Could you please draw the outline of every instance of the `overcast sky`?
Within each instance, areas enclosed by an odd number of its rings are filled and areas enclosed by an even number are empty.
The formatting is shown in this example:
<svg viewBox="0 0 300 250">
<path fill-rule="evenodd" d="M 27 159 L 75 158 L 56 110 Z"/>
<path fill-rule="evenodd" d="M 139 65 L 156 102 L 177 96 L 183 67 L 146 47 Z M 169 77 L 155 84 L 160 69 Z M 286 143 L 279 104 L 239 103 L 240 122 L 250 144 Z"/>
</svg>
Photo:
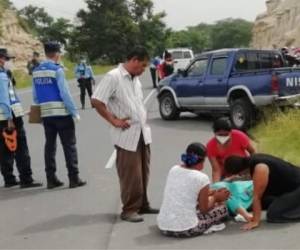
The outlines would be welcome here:
<svg viewBox="0 0 300 250">
<path fill-rule="evenodd" d="M 254 21 L 257 15 L 265 11 L 265 0 L 152 0 L 154 3 L 156 12 L 164 10 L 168 14 L 165 19 L 167 26 L 177 30 L 183 29 L 187 26 L 193 26 L 198 24 L 201 22 L 212 23 L 218 20 L 229 17 L 238 18 L 243 18 L 252 21 Z M 68 18 L 72 20 L 79 9 L 85 7 L 84 0 L 11 0 L 17 8 L 21 8 L 26 5 L 31 4 L 45 8 L 51 16 Z"/>
</svg>

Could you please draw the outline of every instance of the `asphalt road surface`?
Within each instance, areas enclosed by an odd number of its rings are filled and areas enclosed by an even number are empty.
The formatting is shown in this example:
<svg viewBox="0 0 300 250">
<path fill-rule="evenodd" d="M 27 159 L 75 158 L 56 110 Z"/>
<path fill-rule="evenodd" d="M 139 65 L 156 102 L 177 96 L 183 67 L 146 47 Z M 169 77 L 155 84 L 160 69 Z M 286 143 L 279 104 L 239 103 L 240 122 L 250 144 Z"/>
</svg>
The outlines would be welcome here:
<svg viewBox="0 0 300 250">
<path fill-rule="evenodd" d="M 231 221 L 227 223 L 227 228 L 221 232 L 206 236 L 182 240 L 167 238 L 160 235 L 156 225 L 156 215 L 146 215 L 144 223 L 134 224 L 121 221 L 119 217 L 121 205 L 119 195 L 119 186 L 115 168 L 104 169 L 113 151 L 110 140 L 108 125 L 96 113 L 93 109 L 89 108 L 80 112 L 81 121 L 77 126 L 77 138 L 81 176 L 84 180 L 88 180 L 88 186 L 76 189 L 69 190 L 66 168 L 61 146 L 58 143 L 57 161 L 59 178 L 65 182 L 65 187 L 53 190 L 47 190 L 45 186 L 38 189 L 22 190 L 17 187 L 8 189 L 0 187 L 0 249 L 7 249 L 300 249 L 300 224 L 268 224 L 263 222 L 260 228 L 249 232 L 243 232 L 238 228 L 242 225 Z M 195 141 L 206 143 L 212 135 L 211 128 L 211 120 L 207 118 L 201 118 L 184 113 L 180 120 L 168 122 L 161 120 L 158 110 L 158 106 L 155 93 L 146 101 L 153 135 L 151 173 L 149 188 L 149 195 L 152 207 L 159 207 L 161 203 L 166 176 L 170 167 L 179 162 L 181 155 L 188 143 Z M 43 155 L 44 136 L 42 126 L 38 125 L 27 124 L 28 117 L 24 117 L 32 160 L 32 167 L 35 179 L 46 184 Z M 31 93 L 29 89 L 19 91 L 24 106 L 28 109 L 31 102 Z M 145 98 L 152 90 L 150 78 L 147 72 L 142 77 Z M 69 82 L 79 108 L 78 89 L 75 82 Z M 206 171 L 210 176 L 210 166 L 206 163 Z M 4 186 L 1 178 L 0 185 Z"/>
</svg>

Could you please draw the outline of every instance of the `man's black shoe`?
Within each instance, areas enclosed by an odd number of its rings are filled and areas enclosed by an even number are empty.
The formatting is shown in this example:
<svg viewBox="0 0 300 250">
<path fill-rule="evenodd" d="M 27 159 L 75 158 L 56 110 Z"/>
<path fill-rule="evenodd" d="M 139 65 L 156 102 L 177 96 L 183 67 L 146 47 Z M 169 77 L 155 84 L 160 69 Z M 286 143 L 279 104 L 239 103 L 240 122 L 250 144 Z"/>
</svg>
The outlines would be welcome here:
<svg viewBox="0 0 300 250">
<path fill-rule="evenodd" d="M 71 177 L 70 180 L 69 188 L 75 188 L 83 186 L 87 184 L 87 182 L 86 181 L 82 181 L 79 177 L 75 176 L 77 177 Z"/>
<path fill-rule="evenodd" d="M 6 188 L 8 188 L 19 185 L 21 183 L 19 182 L 15 180 L 15 181 L 10 182 L 6 182 L 4 186 Z"/>
<path fill-rule="evenodd" d="M 128 222 L 137 223 L 142 222 L 144 221 L 143 217 L 136 213 L 136 212 L 134 213 L 133 213 L 129 215 L 123 214 L 123 212 L 120 216 L 121 219 Z"/>
<path fill-rule="evenodd" d="M 39 187 L 43 186 L 43 184 L 38 182 L 31 182 L 27 183 L 20 183 L 20 188 L 24 189 L 27 188 L 32 188 Z"/>
<path fill-rule="evenodd" d="M 146 208 L 141 208 L 138 213 L 139 214 L 157 214 L 159 213 L 159 209 L 157 209 L 149 207 L 144 207 Z"/>
<path fill-rule="evenodd" d="M 59 180 L 57 178 L 53 180 L 48 180 L 47 183 L 47 189 L 52 189 L 63 186 L 65 184 Z"/>
</svg>

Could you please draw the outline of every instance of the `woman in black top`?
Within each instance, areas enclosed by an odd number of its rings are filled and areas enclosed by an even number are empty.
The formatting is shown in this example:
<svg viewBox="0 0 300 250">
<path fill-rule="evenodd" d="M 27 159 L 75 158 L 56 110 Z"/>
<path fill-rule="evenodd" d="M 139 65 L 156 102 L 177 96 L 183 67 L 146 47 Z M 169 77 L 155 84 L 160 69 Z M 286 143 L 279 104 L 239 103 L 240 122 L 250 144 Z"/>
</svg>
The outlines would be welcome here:
<svg viewBox="0 0 300 250">
<path fill-rule="evenodd" d="M 228 158 L 225 162 L 225 168 L 228 173 L 237 174 L 250 169 L 251 174 L 254 186 L 253 203 L 253 221 L 248 223 L 243 226 L 243 229 L 248 230 L 252 229 L 258 226 L 260 222 L 262 210 L 267 210 L 267 222 L 282 223 L 287 222 L 300 221 L 300 169 L 292 164 L 281 159 L 267 154 L 255 154 L 249 157 L 243 157 L 233 156 Z"/>
</svg>

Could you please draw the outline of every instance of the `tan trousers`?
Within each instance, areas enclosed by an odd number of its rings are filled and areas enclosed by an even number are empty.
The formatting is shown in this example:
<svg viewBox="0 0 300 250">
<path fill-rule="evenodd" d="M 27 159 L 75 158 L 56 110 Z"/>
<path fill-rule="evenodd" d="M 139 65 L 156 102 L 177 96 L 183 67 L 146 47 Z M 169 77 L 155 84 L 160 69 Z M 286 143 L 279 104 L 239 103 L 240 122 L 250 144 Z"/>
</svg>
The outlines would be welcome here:
<svg viewBox="0 0 300 250">
<path fill-rule="evenodd" d="M 117 158 L 116 162 L 120 185 L 121 195 L 121 199 L 123 204 L 122 213 L 123 214 L 129 215 L 135 212 L 137 212 L 142 208 L 148 207 L 149 205 L 147 194 L 147 189 L 149 176 L 150 156 L 150 145 L 145 145 L 142 134 L 141 135 L 136 152 L 128 151 L 117 146 L 116 145 L 117 153 Z"/>
</svg>

